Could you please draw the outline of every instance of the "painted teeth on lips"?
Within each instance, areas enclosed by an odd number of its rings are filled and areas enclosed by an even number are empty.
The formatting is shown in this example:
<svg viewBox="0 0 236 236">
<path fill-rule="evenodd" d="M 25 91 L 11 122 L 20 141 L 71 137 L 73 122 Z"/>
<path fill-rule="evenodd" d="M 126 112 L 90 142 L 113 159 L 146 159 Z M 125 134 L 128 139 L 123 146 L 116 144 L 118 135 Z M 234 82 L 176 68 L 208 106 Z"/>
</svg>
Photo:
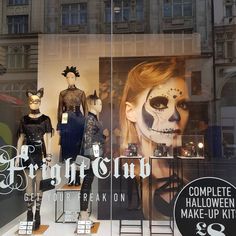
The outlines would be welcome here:
<svg viewBox="0 0 236 236">
<path fill-rule="evenodd" d="M 166 129 L 161 131 L 162 133 L 171 134 L 181 134 L 181 130 L 179 129 Z"/>
</svg>

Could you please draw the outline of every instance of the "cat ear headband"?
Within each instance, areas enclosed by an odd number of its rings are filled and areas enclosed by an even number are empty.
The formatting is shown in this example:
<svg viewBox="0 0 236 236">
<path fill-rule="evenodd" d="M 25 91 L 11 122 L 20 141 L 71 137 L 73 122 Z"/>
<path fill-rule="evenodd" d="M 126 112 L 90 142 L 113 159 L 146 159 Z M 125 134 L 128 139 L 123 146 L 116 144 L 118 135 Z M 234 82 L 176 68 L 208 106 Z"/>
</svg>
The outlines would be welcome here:
<svg viewBox="0 0 236 236">
<path fill-rule="evenodd" d="M 34 91 L 28 90 L 26 92 L 26 96 L 29 97 L 33 96 L 34 95 L 38 96 L 40 99 L 43 97 L 44 92 L 44 88 L 40 88 L 37 92 L 32 92 Z"/>
</svg>

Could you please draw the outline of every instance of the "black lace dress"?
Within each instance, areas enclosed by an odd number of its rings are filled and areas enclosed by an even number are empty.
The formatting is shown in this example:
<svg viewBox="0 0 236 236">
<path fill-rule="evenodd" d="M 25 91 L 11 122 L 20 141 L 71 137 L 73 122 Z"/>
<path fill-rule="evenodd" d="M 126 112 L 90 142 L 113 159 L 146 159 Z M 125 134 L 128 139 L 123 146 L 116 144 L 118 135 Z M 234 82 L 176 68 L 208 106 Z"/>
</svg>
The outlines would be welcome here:
<svg viewBox="0 0 236 236">
<path fill-rule="evenodd" d="M 30 159 L 25 162 L 23 160 L 23 166 L 27 166 L 32 163 L 32 164 L 36 164 L 40 167 L 43 163 L 42 160 L 46 155 L 46 151 L 44 139 L 44 135 L 47 133 L 51 133 L 52 135 L 53 129 L 51 123 L 51 121 L 49 117 L 43 114 L 40 117 L 36 118 L 31 118 L 31 117 L 27 115 L 22 118 L 20 122 L 18 131 L 18 135 L 24 134 L 25 140 L 24 138 L 24 143 L 25 145 L 29 145 L 29 158 Z"/>
<path fill-rule="evenodd" d="M 88 157 L 92 160 L 96 159 L 95 158 L 93 152 L 93 144 L 98 144 L 100 148 L 99 149 L 99 153 L 101 157 L 103 154 L 104 147 L 105 137 L 103 134 L 103 129 L 102 125 L 98 120 L 96 115 L 90 112 L 89 112 L 87 118 L 86 116 L 84 135 L 82 145 L 81 152 L 84 156 Z"/>
<path fill-rule="evenodd" d="M 82 155 L 86 156 L 87 157 L 92 161 L 96 158 L 95 157 L 93 153 L 93 144 L 98 144 L 100 148 L 99 149 L 100 158 L 103 154 L 103 152 L 105 137 L 103 134 L 103 128 L 101 124 L 98 120 L 96 115 L 90 112 L 89 112 L 87 118 L 86 116 L 84 135 L 82 145 Z M 92 169 L 92 165 L 88 170 L 85 170 L 85 177 L 82 184 L 81 190 L 80 201 L 80 205 L 81 211 L 85 211 L 88 209 L 89 197 L 91 190 L 92 183 L 94 178 L 94 174 Z M 83 196 L 88 196 L 88 198 L 87 199 Z"/>
<path fill-rule="evenodd" d="M 58 124 L 57 128 L 60 132 L 60 137 L 61 153 L 62 161 L 70 158 L 74 161 L 76 157 L 80 152 L 81 143 L 83 135 L 85 118 L 84 117 L 87 113 L 87 106 L 85 93 L 81 90 L 73 86 L 65 90 L 61 91 L 59 96 L 58 115 Z M 68 113 L 68 118 L 66 123 L 63 123 L 62 120 L 63 113 Z M 81 111 L 81 107 L 82 107 L 84 115 Z"/>
</svg>

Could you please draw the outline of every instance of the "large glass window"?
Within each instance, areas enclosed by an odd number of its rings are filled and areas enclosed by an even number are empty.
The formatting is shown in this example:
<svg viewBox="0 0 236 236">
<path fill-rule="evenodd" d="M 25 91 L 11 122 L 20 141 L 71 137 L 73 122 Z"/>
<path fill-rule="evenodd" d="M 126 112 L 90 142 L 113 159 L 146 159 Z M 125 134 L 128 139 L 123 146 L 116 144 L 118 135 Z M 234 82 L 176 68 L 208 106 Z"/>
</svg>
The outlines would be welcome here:
<svg viewBox="0 0 236 236">
<path fill-rule="evenodd" d="M 28 31 L 28 15 L 15 15 L 13 16 L 7 16 L 8 32 L 10 34 L 27 33 Z"/>
<path fill-rule="evenodd" d="M 8 0 L 8 5 L 25 5 L 29 4 L 29 0 Z"/>
<path fill-rule="evenodd" d="M 184 0 L 183 3 L 183 16 L 192 16 L 193 12 L 192 14 L 192 0 Z"/>
<path fill-rule="evenodd" d="M 130 20 L 130 1 L 126 0 L 117 0 L 115 1 L 114 2 L 114 22 L 126 22 Z"/>
<path fill-rule="evenodd" d="M 232 41 L 227 41 L 226 44 L 227 49 L 227 53 L 226 57 L 229 58 L 233 58 L 234 56 L 234 42 Z"/>
<path fill-rule="evenodd" d="M 27 67 L 28 51 L 28 46 L 9 46 L 7 49 L 7 68 L 10 69 L 24 69 Z"/>
<path fill-rule="evenodd" d="M 87 22 L 87 3 L 79 3 L 77 4 L 63 4 L 62 7 L 62 24 L 63 26 L 76 25 L 86 24 Z"/>
<path fill-rule="evenodd" d="M 143 0 L 136 0 L 136 19 L 137 21 L 141 21 L 143 20 L 144 10 L 143 12 L 144 7 L 143 4 Z"/>
<path fill-rule="evenodd" d="M 225 11 L 226 17 L 232 17 L 233 16 L 233 12 L 232 5 L 226 5 L 225 7 Z"/>
<path fill-rule="evenodd" d="M 105 1 L 105 21 L 106 23 L 110 23 L 111 21 L 111 3 L 107 1 L 106 3 Z"/>
<path fill-rule="evenodd" d="M 192 11 L 192 0 L 164 0 L 163 9 L 163 13 L 164 17 L 185 17 L 192 16 L 193 12 Z"/>
<path fill-rule="evenodd" d="M 178 17 L 182 16 L 182 0 L 173 0 L 173 15 L 174 17 Z"/>
<path fill-rule="evenodd" d="M 227 58 L 231 59 L 235 57 L 234 42 L 234 33 L 231 31 L 226 31 L 228 32 L 220 33 L 216 33 L 216 57 L 219 59 Z"/>
<path fill-rule="evenodd" d="M 113 22 L 127 22 L 131 20 L 131 5 L 130 1 L 126 0 L 115 0 L 113 3 Z M 135 14 L 134 19 L 137 21 L 143 21 L 144 15 L 144 7 L 143 0 L 136 0 L 135 5 Z M 111 21 L 111 6 L 110 1 L 105 1 L 105 21 L 106 23 L 110 23 Z"/>
<path fill-rule="evenodd" d="M 201 71 L 192 71 L 191 78 L 191 94 L 194 95 L 201 95 L 202 89 L 202 84 Z"/>
<path fill-rule="evenodd" d="M 216 45 L 216 57 L 219 58 L 223 58 L 224 56 L 224 42 L 217 42 Z"/>
<path fill-rule="evenodd" d="M 164 0 L 164 8 L 163 6 L 164 17 L 171 17 L 172 15 L 172 3 L 171 5 L 172 0 Z"/>
</svg>

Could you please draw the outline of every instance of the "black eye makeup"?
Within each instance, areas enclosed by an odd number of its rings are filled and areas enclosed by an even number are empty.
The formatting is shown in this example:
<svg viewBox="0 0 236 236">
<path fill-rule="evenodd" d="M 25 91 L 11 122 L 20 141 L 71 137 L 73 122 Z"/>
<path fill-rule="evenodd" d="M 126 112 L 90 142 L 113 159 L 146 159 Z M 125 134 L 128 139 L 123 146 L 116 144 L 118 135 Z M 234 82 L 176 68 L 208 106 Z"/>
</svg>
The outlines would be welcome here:
<svg viewBox="0 0 236 236">
<path fill-rule="evenodd" d="M 182 109 L 187 111 L 188 109 L 189 111 L 189 101 L 184 100 L 180 100 L 177 104 L 177 108 L 178 107 Z"/>
<path fill-rule="evenodd" d="M 162 110 L 168 108 L 167 103 L 168 105 L 168 99 L 166 97 L 162 96 L 156 96 L 158 97 L 154 97 L 149 100 L 150 106 L 155 109 L 160 110 Z"/>
</svg>

